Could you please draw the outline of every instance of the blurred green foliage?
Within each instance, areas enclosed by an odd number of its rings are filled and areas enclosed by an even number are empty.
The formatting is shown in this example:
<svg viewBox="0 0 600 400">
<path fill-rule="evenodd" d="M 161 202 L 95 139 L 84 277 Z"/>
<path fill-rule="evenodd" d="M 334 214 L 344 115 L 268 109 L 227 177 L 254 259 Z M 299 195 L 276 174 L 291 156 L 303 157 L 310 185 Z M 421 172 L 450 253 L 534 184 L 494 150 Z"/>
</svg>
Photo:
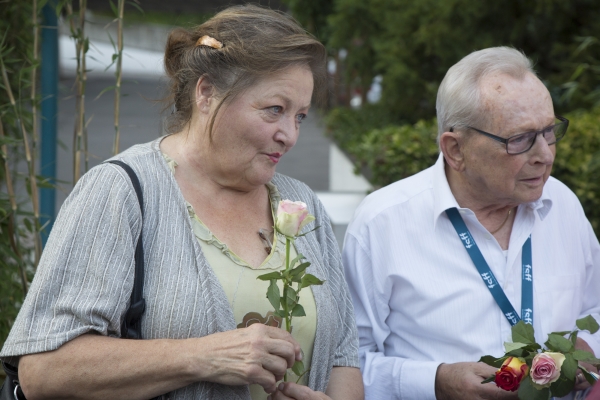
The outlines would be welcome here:
<svg viewBox="0 0 600 400">
<path fill-rule="evenodd" d="M 564 84 L 574 80 L 573 75 L 577 68 L 598 53 L 600 46 L 591 46 L 588 51 L 577 51 L 585 38 L 600 38 L 600 2 L 596 0 L 512 0 L 485 2 L 474 0 L 325 0 L 321 2 L 311 0 L 307 3 L 320 4 L 319 21 L 328 11 L 326 34 L 321 36 L 333 53 L 341 48 L 348 51 L 343 73 L 347 83 L 365 94 L 373 77 L 379 74 L 383 76 L 383 97 L 380 105 L 396 123 L 410 123 L 435 117 L 435 98 L 438 87 L 448 68 L 472 51 L 499 45 L 511 46 L 523 51 L 534 61 L 536 70 L 545 81 L 555 99 L 558 113 L 564 113 L 580 107 L 588 108 L 596 102 L 587 95 L 600 86 L 600 75 L 588 69 L 578 79 L 579 87 L 570 97 L 568 102 L 560 101 L 568 89 Z M 292 13 L 309 28 L 316 23 L 317 18 L 303 13 L 301 2 L 288 0 Z"/>
<path fill-rule="evenodd" d="M 23 165 L 23 146 L 19 123 L 21 118 L 27 130 L 31 132 L 32 122 L 29 99 L 31 83 L 33 39 L 32 2 L 10 1 L 0 2 L 0 34 L 1 42 L 0 51 L 2 60 L 6 68 L 8 79 L 17 103 L 15 108 L 11 106 L 4 82 L 0 79 L 0 119 L 6 138 L 0 141 L 0 145 L 7 144 L 7 151 L 0 160 L 0 345 L 1 347 L 14 321 L 24 297 L 24 291 L 20 277 L 20 266 L 27 270 L 29 282 L 33 274 L 33 234 L 34 226 L 27 194 L 28 187 L 26 174 L 17 169 Z M 13 212 L 9 199 L 6 181 L 5 157 L 8 157 L 11 178 L 15 191 L 23 195 L 18 200 L 17 213 Z"/>
<path fill-rule="evenodd" d="M 588 111 L 580 110 L 571 113 L 566 116 L 570 121 L 567 133 L 563 140 L 557 144 L 557 153 L 553 169 L 552 175 L 567 185 L 578 197 L 582 204 L 586 214 L 592 225 L 597 236 L 600 237 L 600 105 Z"/>
</svg>

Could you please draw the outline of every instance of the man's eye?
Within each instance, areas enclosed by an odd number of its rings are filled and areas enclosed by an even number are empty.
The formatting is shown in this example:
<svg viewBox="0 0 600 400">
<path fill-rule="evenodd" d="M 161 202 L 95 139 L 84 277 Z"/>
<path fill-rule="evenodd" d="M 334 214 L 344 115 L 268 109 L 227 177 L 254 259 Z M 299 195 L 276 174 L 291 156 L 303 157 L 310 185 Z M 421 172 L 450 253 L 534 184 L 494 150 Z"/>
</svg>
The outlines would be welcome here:
<svg viewBox="0 0 600 400">
<path fill-rule="evenodd" d="M 308 116 L 305 114 L 298 114 L 296 117 L 296 119 L 298 123 L 302 123 L 302 121 Z"/>
</svg>

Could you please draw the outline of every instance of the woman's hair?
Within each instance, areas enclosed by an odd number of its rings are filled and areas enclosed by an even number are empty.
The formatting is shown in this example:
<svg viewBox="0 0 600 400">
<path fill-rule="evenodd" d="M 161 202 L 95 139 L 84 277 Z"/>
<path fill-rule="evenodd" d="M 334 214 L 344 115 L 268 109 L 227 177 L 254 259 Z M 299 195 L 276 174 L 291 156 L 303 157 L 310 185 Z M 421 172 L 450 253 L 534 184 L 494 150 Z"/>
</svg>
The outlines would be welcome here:
<svg viewBox="0 0 600 400">
<path fill-rule="evenodd" d="M 212 85 L 219 102 L 211 119 L 209 133 L 220 108 L 260 80 L 293 66 L 307 66 L 311 70 L 314 82 L 313 91 L 313 99 L 317 101 L 321 100 L 326 90 L 326 49 L 316 38 L 308 33 L 292 18 L 281 12 L 253 5 L 229 7 L 201 25 L 189 30 L 180 28 L 174 30 L 170 33 L 166 46 L 164 61 L 166 72 L 169 78 L 169 106 L 174 105 L 174 109 L 166 125 L 167 132 L 171 133 L 181 131 L 190 120 L 195 102 L 195 89 L 198 81 L 202 76 Z M 196 45 L 203 36 L 208 36 L 216 40 L 217 45 Z M 223 45 L 219 49 L 218 42 Z"/>
<path fill-rule="evenodd" d="M 459 130 L 471 126 L 483 125 L 485 121 L 485 115 L 481 109 L 481 91 L 479 85 L 482 79 L 490 74 L 499 73 L 506 74 L 517 79 L 523 79 L 527 73 L 535 74 L 530 60 L 521 52 L 515 49 L 507 47 L 495 47 L 473 52 L 465 57 L 449 69 L 438 89 L 436 105 L 438 124 L 438 144 L 441 134 L 452 128 Z"/>
</svg>

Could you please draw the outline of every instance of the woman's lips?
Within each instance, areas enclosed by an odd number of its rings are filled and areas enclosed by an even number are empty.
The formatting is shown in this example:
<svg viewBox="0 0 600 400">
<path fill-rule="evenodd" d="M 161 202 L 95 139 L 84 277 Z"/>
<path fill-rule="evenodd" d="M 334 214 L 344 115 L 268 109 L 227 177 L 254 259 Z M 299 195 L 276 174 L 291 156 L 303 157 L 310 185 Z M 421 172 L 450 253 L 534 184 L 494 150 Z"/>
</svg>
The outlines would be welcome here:
<svg viewBox="0 0 600 400">
<path fill-rule="evenodd" d="M 282 155 L 281 153 L 271 153 L 266 155 L 271 159 L 271 161 L 275 163 L 275 164 L 278 163 Z"/>
</svg>

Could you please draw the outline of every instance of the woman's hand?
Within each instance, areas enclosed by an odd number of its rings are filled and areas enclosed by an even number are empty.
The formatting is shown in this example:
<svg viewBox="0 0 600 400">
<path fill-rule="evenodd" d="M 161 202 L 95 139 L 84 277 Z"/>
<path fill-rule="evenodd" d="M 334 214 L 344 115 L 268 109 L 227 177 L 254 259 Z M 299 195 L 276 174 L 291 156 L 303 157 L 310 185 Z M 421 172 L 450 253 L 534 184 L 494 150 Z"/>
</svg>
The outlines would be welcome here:
<svg viewBox="0 0 600 400">
<path fill-rule="evenodd" d="M 202 338 L 201 361 L 198 366 L 201 370 L 201 380 L 210 381 L 228 385 L 260 384 L 268 394 L 273 392 L 277 389 L 276 382 L 282 379 L 287 369 L 292 367 L 295 361 L 301 359 L 300 346 L 289 333 L 281 329 L 260 324 L 254 324 L 249 327 L 215 334 Z"/>
<path fill-rule="evenodd" d="M 331 398 L 324 393 L 320 392 L 316 392 L 306 386 L 299 385 L 295 383 L 291 382 L 283 382 L 278 385 L 277 391 L 267 398 L 270 400 L 331 400 Z"/>
<path fill-rule="evenodd" d="M 329 400 L 333 399 L 340 400 L 364 400 L 364 389 L 362 380 L 362 376 L 358 368 L 346 367 L 333 367 L 331 373 L 326 393 L 316 392 L 307 387 L 290 382 L 281 383 L 278 388 L 277 392 L 270 396 L 272 400 L 284 400 L 288 399 L 303 400 Z"/>
</svg>

